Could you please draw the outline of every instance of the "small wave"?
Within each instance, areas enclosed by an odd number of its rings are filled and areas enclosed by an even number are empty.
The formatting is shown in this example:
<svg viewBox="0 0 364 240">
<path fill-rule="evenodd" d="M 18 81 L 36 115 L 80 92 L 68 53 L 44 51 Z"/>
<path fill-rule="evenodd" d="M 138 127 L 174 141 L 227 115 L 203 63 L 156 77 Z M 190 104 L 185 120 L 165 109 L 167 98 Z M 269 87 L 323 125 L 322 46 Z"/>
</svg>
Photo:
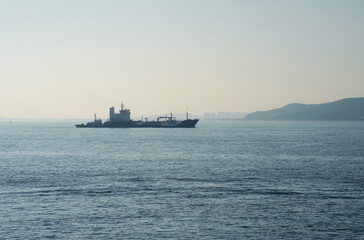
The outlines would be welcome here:
<svg viewBox="0 0 364 240">
<path fill-rule="evenodd" d="M 114 192 L 111 190 L 106 190 L 108 189 L 101 190 L 102 189 L 98 190 L 89 190 L 88 189 L 87 194 L 108 194 Z"/>
<path fill-rule="evenodd" d="M 0 193 L 0 195 L 37 195 L 42 196 L 49 195 L 51 193 L 56 192 L 53 190 L 30 190 L 26 191 L 18 191 L 10 192 L 12 191 L 6 192 L 4 192 Z"/>
<path fill-rule="evenodd" d="M 195 178 L 167 178 L 165 179 L 177 181 L 188 182 L 208 182 L 208 180 L 207 179 Z"/>
<path fill-rule="evenodd" d="M 269 195 L 296 195 L 301 194 L 303 193 L 292 191 L 284 191 L 271 190 L 264 192 Z"/>
<path fill-rule="evenodd" d="M 118 181 L 122 182 L 140 182 L 147 181 L 147 179 L 140 177 L 133 177 L 129 178 L 123 178 Z"/>
<path fill-rule="evenodd" d="M 265 195 L 299 195 L 304 194 L 299 192 L 293 191 L 271 190 L 266 190 L 248 189 L 228 189 L 231 193 L 240 194 L 248 194 Z"/>
<path fill-rule="evenodd" d="M 249 180 L 255 180 L 260 178 L 255 177 L 237 178 L 227 178 L 221 179 L 203 178 L 188 178 L 184 177 L 178 178 L 178 177 L 176 178 L 165 178 L 168 180 L 184 182 L 192 182 L 211 183 L 226 183 L 239 182 L 243 182 Z"/>
<path fill-rule="evenodd" d="M 0 193 L 0 195 L 13 195 L 34 196 L 48 196 L 53 195 L 53 194 L 58 196 L 67 195 L 90 195 L 109 194 L 113 192 L 113 190 L 111 189 L 106 189 L 108 188 L 102 189 L 97 189 L 99 188 L 91 189 L 70 189 L 66 188 L 68 189 L 46 189 L 34 190 L 24 191 L 8 192 L 4 192 Z"/>
<path fill-rule="evenodd" d="M 328 196 L 324 196 L 324 198 L 331 199 L 362 199 L 362 197 L 349 196 L 341 195 L 343 196 L 331 195 L 326 195 Z"/>
</svg>

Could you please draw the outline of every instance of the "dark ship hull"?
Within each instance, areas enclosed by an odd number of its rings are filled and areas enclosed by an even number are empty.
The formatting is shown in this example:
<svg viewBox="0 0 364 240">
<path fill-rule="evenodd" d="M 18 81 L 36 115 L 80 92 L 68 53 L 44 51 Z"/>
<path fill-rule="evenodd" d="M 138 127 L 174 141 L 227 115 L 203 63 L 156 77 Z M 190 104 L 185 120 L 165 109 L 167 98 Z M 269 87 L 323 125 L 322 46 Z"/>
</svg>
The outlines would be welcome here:
<svg viewBox="0 0 364 240">
<path fill-rule="evenodd" d="M 85 124 L 80 124 L 74 125 L 78 128 L 195 128 L 195 126 L 199 120 L 200 119 L 188 119 L 183 121 L 169 122 L 165 122 L 151 121 L 147 122 L 137 121 L 128 121 L 124 122 L 112 121 L 108 121 L 102 124 L 103 123 L 96 123 L 92 122 Z"/>
</svg>

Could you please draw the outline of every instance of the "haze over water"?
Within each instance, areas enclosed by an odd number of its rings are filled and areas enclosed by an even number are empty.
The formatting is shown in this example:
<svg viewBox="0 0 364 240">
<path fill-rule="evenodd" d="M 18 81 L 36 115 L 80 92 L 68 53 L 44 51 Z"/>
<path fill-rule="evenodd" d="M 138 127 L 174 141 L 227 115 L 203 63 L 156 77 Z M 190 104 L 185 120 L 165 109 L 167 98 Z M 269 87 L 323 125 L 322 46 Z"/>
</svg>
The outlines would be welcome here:
<svg viewBox="0 0 364 240">
<path fill-rule="evenodd" d="M 0 57 L 0 116 L 10 118 L 45 118 L 49 119 L 90 118 L 94 112 L 105 119 L 108 114 L 108 108 L 112 106 L 118 108 L 121 100 L 131 109 L 133 118 L 169 112 L 177 113 L 184 112 L 186 106 L 190 107 L 190 112 L 201 115 L 205 112 L 250 112 L 273 109 L 292 103 L 314 104 L 335 101 L 343 98 L 364 96 L 364 2 L 360 0 L 308 0 L 302 1 L 280 0 L 204 0 L 188 1 L 144 0 L 134 1 L 106 0 L 66 0 L 58 1 L 36 0 L 1 0 L 0 5 L 0 28 L 1 32 Z"/>
<path fill-rule="evenodd" d="M 195 129 L 76 129 L 70 122 L 26 122 L 0 123 L 0 238 L 9 239 L 78 239 L 280 239 L 362 239 L 364 222 L 364 124 L 360 122 L 259 122 L 225 121 L 200 121 Z"/>
</svg>

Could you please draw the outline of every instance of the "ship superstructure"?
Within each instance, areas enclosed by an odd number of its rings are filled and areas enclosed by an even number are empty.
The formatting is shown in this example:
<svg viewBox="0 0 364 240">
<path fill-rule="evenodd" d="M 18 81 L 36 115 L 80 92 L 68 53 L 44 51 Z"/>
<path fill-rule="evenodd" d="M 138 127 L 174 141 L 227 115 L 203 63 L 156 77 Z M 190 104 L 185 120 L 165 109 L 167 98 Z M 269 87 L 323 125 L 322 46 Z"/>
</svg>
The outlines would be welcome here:
<svg viewBox="0 0 364 240">
<path fill-rule="evenodd" d="M 158 117 L 156 121 L 148 121 L 148 118 L 137 121 L 132 120 L 130 117 L 131 114 L 130 109 L 125 108 L 125 104 L 121 103 L 121 108 L 119 113 L 115 113 L 115 108 L 111 107 L 109 110 L 109 119 L 103 123 L 101 119 L 96 119 L 96 113 L 94 122 L 90 122 L 86 124 L 77 124 L 76 127 L 79 128 L 148 128 L 194 128 L 197 123 L 200 119 L 188 119 L 188 110 L 186 113 L 186 120 L 181 121 L 177 121 L 171 112 L 169 117 L 168 115 Z"/>
<path fill-rule="evenodd" d="M 124 104 L 122 102 L 121 105 L 121 111 L 120 109 L 119 113 L 115 113 L 114 107 L 111 107 L 109 110 L 109 120 L 112 121 L 117 121 L 126 122 L 131 121 L 130 114 L 131 114 L 130 109 L 126 109 Z"/>
</svg>

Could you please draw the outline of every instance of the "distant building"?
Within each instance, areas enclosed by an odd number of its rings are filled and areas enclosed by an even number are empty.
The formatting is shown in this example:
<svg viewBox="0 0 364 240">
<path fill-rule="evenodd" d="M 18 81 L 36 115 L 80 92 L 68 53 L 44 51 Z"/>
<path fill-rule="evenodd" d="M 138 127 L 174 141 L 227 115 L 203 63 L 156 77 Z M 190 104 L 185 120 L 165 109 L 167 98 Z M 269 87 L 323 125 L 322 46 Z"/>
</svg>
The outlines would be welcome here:
<svg viewBox="0 0 364 240">
<path fill-rule="evenodd" d="M 230 118 L 228 119 L 235 118 L 243 118 L 248 114 L 241 112 L 218 112 L 217 117 L 218 118 Z"/>
<path fill-rule="evenodd" d="M 218 112 L 217 114 L 213 112 L 205 112 L 203 116 L 203 118 L 210 119 L 240 119 L 244 118 L 247 114 L 243 112 Z"/>
<path fill-rule="evenodd" d="M 205 112 L 203 116 L 203 118 L 215 118 L 216 117 L 216 113 L 212 112 Z"/>
</svg>

